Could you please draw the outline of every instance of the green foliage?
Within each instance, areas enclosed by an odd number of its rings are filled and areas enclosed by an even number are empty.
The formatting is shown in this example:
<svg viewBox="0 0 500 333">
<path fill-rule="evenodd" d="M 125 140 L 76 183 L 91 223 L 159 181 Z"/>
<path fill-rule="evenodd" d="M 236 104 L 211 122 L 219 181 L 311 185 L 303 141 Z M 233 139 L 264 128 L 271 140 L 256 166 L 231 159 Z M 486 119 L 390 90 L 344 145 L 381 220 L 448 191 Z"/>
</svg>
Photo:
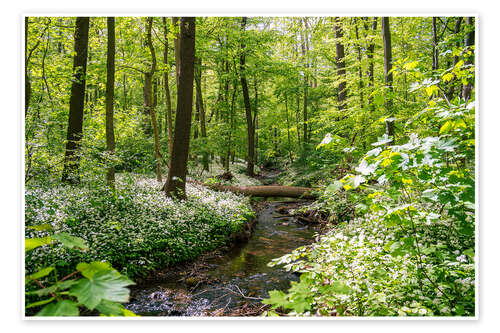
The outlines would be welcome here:
<svg viewBox="0 0 500 333">
<path fill-rule="evenodd" d="M 38 240 L 48 238 L 47 232 L 37 227 L 49 223 L 57 233 L 44 241 L 38 241 L 36 248 L 26 254 L 26 266 L 32 274 L 36 270 L 56 263 L 58 271 L 69 274 L 79 262 L 105 261 L 131 277 L 144 276 L 153 270 L 193 258 L 202 253 L 214 249 L 227 243 L 253 215 L 246 198 L 229 193 L 218 193 L 199 187 L 188 186 L 189 199 L 180 203 L 168 198 L 159 189 L 162 185 L 148 178 L 123 176 L 118 184 L 115 193 L 100 184 L 95 184 L 90 188 L 85 187 L 61 186 L 55 188 L 39 187 L 28 188 L 26 192 L 26 236 Z M 93 269 L 102 269 L 106 267 L 85 267 L 76 266 L 89 279 Z M 81 252 L 75 248 L 86 248 L 70 235 L 74 235 L 83 238 L 88 245 L 88 250 Z M 56 238 L 63 242 L 48 247 L 48 241 Z"/>
<path fill-rule="evenodd" d="M 114 270 L 109 263 L 98 262 L 89 263 L 78 263 L 76 271 L 59 280 L 55 264 L 41 269 L 37 272 L 26 276 L 25 281 L 28 291 L 26 291 L 26 306 L 27 314 L 32 314 L 33 309 L 41 308 L 35 316 L 80 316 L 80 307 L 87 311 L 97 309 L 101 315 L 111 315 L 118 316 L 131 315 L 131 311 L 126 311 L 121 303 L 128 302 L 130 292 L 127 286 L 134 284 L 131 280 Z M 54 241 L 60 242 L 62 248 L 88 250 L 86 242 L 82 239 L 63 232 L 44 237 L 50 239 L 50 243 L 37 244 L 41 246 L 50 244 Z M 32 251 L 37 247 L 26 247 L 26 251 Z M 81 273 L 82 278 L 73 278 L 77 273 Z M 39 228 L 34 227 L 35 230 L 47 230 L 47 227 Z M 34 291 L 34 285 L 42 288 Z M 27 238 L 25 243 L 29 244 L 31 239 Z"/>
<path fill-rule="evenodd" d="M 287 292 L 270 292 L 271 316 L 280 310 L 299 315 L 470 315 L 474 313 L 475 115 L 474 111 L 475 45 L 463 45 L 475 26 L 457 17 L 439 18 L 435 44 L 431 17 L 391 17 L 393 90 L 384 84 L 384 64 L 380 18 L 340 17 L 336 22 L 342 29 L 342 37 L 336 36 L 333 17 L 249 17 L 245 30 L 241 30 L 241 17 L 197 17 L 196 54 L 199 64 L 207 137 L 201 137 L 200 105 L 194 106 L 188 166 L 191 177 L 217 183 L 217 176 L 229 169 L 239 185 L 255 185 L 259 181 L 241 175 L 247 155 L 247 127 L 240 81 L 240 57 L 244 51 L 252 114 L 256 132 L 256 165 L 283 169 L 278 181 L 285 184 L 326 188 L 311 208 L 329 215 L 332 229 L 311 247 L 302 248 L 278 261 L 305 275 Z M 52 315 L 78 315 L 84 307 L 109 315 L 131 315 L 105 291 L 116 287 L 120 300 L 125 299 L 126 279 L 118 277 L 112 266 L 131 277 L 142 276 L 155 269 L 189 259 L 226 243 L 252 215 L 247 200 L 231 194 L 218 194 L 188 184 L 189 199 L 179 202 L 166 199 L 160 189 L 162 184 L 128 175 L 150 175 L 156 167 L 150 117 L 144 109 L 144 73 L 152 59 L 144 44 L 144 17 L 117 17 L 116 60 L 114 112 L 115 155 L 106 152 L 105 135 L 106 18 L 91 17 L 83 131 L 79 152 L 81 185 L 64 187 L 60 183 L 67 134 L 68 106 L 73 61 L 74 17 L 30 17 L 27 32 L 26 69 L 31 95 L 25 119 L 26 278 L 30 310 Z M 163 166 L 168 165 L 167 108 L 163 73 L 167 75 L 174 120 L 177 89 L 173 40 L 179 30 L 168 18 L 166 41 L 161 18 L 153 18 L 153 46 L 159 56 L 166 45 L 168 54 L 165 65 L 158 56 L 155 97 Z M 121 174 L 114 192 L 103 185 L 105 169 L 112 165 Z M 345 75 L 340 75 L 335 44 L 345 47 Z M 395 137 L 386 136 L 386 121 L 395 121 Z M 56 280 L 58 275 L 72 274 L 76 265 L 79 279 Z M 340 84 L 346 82 L 346 101 L 338 100 Z M 52 285 L 35 290 L 36 281 L 49 279 Z M 434 53 L 438 53 L 438 69 L 432 69 Z M 471 84 L 470 99 L 463 91 Z M 210 171 L 203 170 L 208 158 Z"/>
<path fill-rule="evenodd" d="M 386 136 L 372 144 L 375 148 L 367 152 L 355 169 L 356 173 L 348 175 L 326 187 L 325 191 L 318 204 L 338 208 L 333 202 L 343 195 L 356 209 L 356 217 L 343 223 L 322 236 L 319 241 L 311 246 L 298 248 L 290 254 L 274 260 L 270 265 L 282 264 L 286 269 L 301 272 L 301 289 L 294 285 L 285 293 L 272 291 L 264 303 L 272 305 L 272 309 L 280 308 L 292 315 L 392 316 L 399 315 L 434 316 L 471 316 L 475 314 L 475 202 L 474 160 L 475 156 L 474 102 L 435 100 L 414 120 L 424 118 L 439 136 L 420 137 L 411 132 L 405 144 L 388 146 L 393 141 Z M 307 301 L 308 307 L 294 303 L 294 296 Z"/>
</svg>

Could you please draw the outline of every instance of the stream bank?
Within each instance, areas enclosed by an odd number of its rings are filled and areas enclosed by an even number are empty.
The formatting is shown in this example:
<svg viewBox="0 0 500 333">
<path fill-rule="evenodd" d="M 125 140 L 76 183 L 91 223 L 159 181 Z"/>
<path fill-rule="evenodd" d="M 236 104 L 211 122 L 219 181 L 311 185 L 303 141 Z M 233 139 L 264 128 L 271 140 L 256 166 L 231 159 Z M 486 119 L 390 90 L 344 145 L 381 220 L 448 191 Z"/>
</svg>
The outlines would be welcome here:
<svg viewBox="0 0 500 333">
<path fill-rule="evenodd" d="M 160 271 L 132 288 L 131 301 L 124 307 L 142 316 L 255 316 L 261 314 L 266 308 L 260 301 L 267 297 L 270 290 L 287 290 L 290 286 L 290 281 L 298 281 L 298 275 L 287 271 L 279 267 L 268 267 L 267 263 L 272 259 L 290 252 L 298 247 L 312 243 L 315 235 L 319 230 L 318 226 L 304 224 L 294 216 L 287 216 L 282 212 L 309 204 L 308 200 L 288 201 L 264 201 L 256 204 L 256 223 L 253 233 L 247 241 L 237 242 L 235 246 L 210 253 L 192 262 L 182 264 Z"/>
</svg>

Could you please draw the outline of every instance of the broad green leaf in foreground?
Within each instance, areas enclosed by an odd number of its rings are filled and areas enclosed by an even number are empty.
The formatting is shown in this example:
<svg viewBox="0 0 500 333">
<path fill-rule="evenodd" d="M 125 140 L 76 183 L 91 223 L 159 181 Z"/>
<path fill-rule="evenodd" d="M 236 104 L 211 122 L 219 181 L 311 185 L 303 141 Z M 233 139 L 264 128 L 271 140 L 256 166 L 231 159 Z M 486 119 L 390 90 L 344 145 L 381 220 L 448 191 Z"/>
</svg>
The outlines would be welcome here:
<svg viewBox="0 0 500 333">
<path fill-rule="evenodd" d="M 45 268 L 44 268 L 35 273 L 28 276 L 26 276 L 25 283 L 27 283 L 32 280 L 39 279 L 46 276 L 51 273 L 54 269 L 54 267 L 47 267 Z"/>
<path fill-rule="evenodd" d="M 53 303 L 46 306 L 39 312 L 38 312 L 36 316 L 79 316 L 78 303 L 68 300 L 64 300 L 56 303 Z"/>
<path fill-rule="evenodd" d="M 37 238 L 29 238 L 25 239 L 25 252 L 29 251 L 41 246 L 51 244 L 53 241 L 52 237 L 48 236 L 47 237 Z"/>
<path fill-rule="evenodd" d="M 126 277 L 119 274 L 116 270 L 102 270 L 95 273 L 91 279 L 84 278 L 78 281 L 70 290 L 70 294 L 77 297 L 79 302 L 91 310 L 97 307 L 102 300 L 106 300 L 120 302 L 128 302 L 130 290 L 125 286 L 133 285 L 134 283 Z"/>
<path fill-rule="evenodd" d="M 77 266 L 77 270 L 80 271 L 83 276 L 91 280 L 95 273 L 99 271 L 112 269 L 110 264 L 106 262 L 101 262 L 95 261 L 90 263 L 79 263 Z"/>
</svg>

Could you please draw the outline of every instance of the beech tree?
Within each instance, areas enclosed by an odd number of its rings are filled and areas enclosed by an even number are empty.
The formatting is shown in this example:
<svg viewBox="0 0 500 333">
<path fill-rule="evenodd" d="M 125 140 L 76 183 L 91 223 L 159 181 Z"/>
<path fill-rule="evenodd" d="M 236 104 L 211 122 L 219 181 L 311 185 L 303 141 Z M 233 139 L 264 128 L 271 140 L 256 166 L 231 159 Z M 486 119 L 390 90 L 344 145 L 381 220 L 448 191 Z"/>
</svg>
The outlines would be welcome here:
<svg viewBox="0 0 500 333">
<path fill-rule="evenodd" d="M 164 186 L 165 191 L 167 196 L 171 197 L 182 198 L 186 198 L 185 189 L 186 184 L 187 162 L 189 150 L 192 110 L 193 94 L 194 64 L 195 52 L 195 17 L 181 17 L 180 22 L 179 59 L 179 84 L 177 94 L 177 106 L 175 124 L 175 129 L 173 147 L 167 181 Z"/>
<path fill-rule="evenodd" d="M 386 129 L 386 133 L 388 136 L 393 138 L 393 144 L 394 142 L 394 136 L 395 132 L 394 127 L 394 116 L 392 108 L 393 104 L 393 75 L 391 71 L 392 69 L 392 50 L 391 39 L 390 22 L 389 17 L 383 17 L 382 20 L 383 47 L 384 51 L 384 70 L 385 96 L 386 94 L 385 101 L 386 112 L 390 115 L 385 119 Z"/>
<path fill-rule="evenodd" d="M 64 167 L 62 175 L 62 182 L 75 183 L 79 182 L 79 163 L 80 159 L 79 150 L 83 133 L 83 118 L 85 98 L 85 88 L 87 64 L 89 29 L 89 17 L 77 17 L 75 25 L 74 42 L 73 75 L 69 108 L 69 112 L 67 132 L 67 138 L 64 162 Z"/>
<path fill-rule="evenodd" d="M 340 20 L 337 16 L 334 20 L 334 27 L 336 42 L 336 56 L 337 74 L 339 78 L 340 82 L 338 86 L 338 92 L 337 94 L 339 111 L 343 111 L 346 107 L 347 90 L 345 76 L 346 76 L 345 63 L 345 54 L 344 45 L 342 41 L 343 36 L 343 32 Z"/>
<path fill-rule="evenodd" d="M 144 102 L 146 113 L 148 113 L 150 117 L 153 130 L 154 140 L 154 151 L 156 162 L 156 171 L 157 181 L 162 182 L 162 156 L 160 152 L 159 133 L 155 110 L 155 105 L 153 97 L 153 79 L 156 69 L 157 64 L 155 50 L 152 41 L 151 35 L 153 19 L 152 17 L 147 17 L 146 36 L 146 43 L 149 49 L 151 57 L 151 65 L 149 71 L 145 72 L 144 95 Z"/>
<path fill-rule="evenodd" d="M 248 149 L 247 158 L 247 175 L 253 178 L 254 174 L 254 162 L 255 132 L 254 121 L 252 117 L 252 113 L 250 101 L 247 81 L 245 71 L 245 46 L 244 37 L 242 37 L 240 47 L 241 51 L 240 58 L 240 80 L 241 84 L 246 116 L 247 128 L 247 145 Z M 242 17 L 241 22 L 241 29 L 244 33 L 247 21 L 247 17 Z"/>
<path fill-rule="evenodd" d="M 169 156 L 172 152 L 173 141 L 172 118 L 172 107 L 170 90 L 169 85 L 169 75 L 168 52 L 168 43 L 167 24 L 166 19 L 164 16 L 162 19 L 163 26 L 164 42 L 163 62 L 165 67 L 163 74 L 165 94 L 166 111 L 165 121 L 165 127 L 167 130 L 168 138 Z"/>
<path fill-rule="evenodd" d="M 114 189 L 115 185 L 115 169 L 113 163 L 115 151 L 114 119 L 114 95 L 115 73 L 115 17 L 108 17 L 107 20 L 108 39 L 107 48 L 107 69 L 106 92 L 106 147 L 112 164 L 108 168 L 106 177 L 108 185 L 109 186 Z"/>
</svg>

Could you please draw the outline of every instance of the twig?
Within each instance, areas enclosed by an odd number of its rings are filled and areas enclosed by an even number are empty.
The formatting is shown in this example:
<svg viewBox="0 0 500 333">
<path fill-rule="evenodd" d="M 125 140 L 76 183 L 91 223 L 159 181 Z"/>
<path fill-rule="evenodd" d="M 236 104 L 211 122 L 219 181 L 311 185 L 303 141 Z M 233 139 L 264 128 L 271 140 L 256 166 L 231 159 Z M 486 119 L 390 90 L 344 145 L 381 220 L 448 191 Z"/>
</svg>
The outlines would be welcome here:
<svg viewBox="0 0 500 333">
<path fill-rule="evenodd" d="M 78 272 L 79 274 L 79 271 L 75 271 L 71 273 L 62 278 L 59 282 L 61 282 L 77 274 Z"/>
<path fill-rule="evenodd" d="M 34 282 L 43 289 L 47 288 L 41 283 L 41 282 L 36 279 L 33 279 Z M 52 292 L 50 292 L 50 295 L 55 298 L 56 298 L 56 295 Z"/>
<path fill-rule="evenodd" d="M 240 288 L 236 285 L 233 286 L 238 290 L 240 296 L 241 296 L 246 299 L 261 300 L 263 300 L 263 298 L 257 297 L 252 297 L 244 295 Z M 227 288 L 223 288 L 235 294 L 237 294 L 236 292 L 231 289 Z"/>
</svg>

